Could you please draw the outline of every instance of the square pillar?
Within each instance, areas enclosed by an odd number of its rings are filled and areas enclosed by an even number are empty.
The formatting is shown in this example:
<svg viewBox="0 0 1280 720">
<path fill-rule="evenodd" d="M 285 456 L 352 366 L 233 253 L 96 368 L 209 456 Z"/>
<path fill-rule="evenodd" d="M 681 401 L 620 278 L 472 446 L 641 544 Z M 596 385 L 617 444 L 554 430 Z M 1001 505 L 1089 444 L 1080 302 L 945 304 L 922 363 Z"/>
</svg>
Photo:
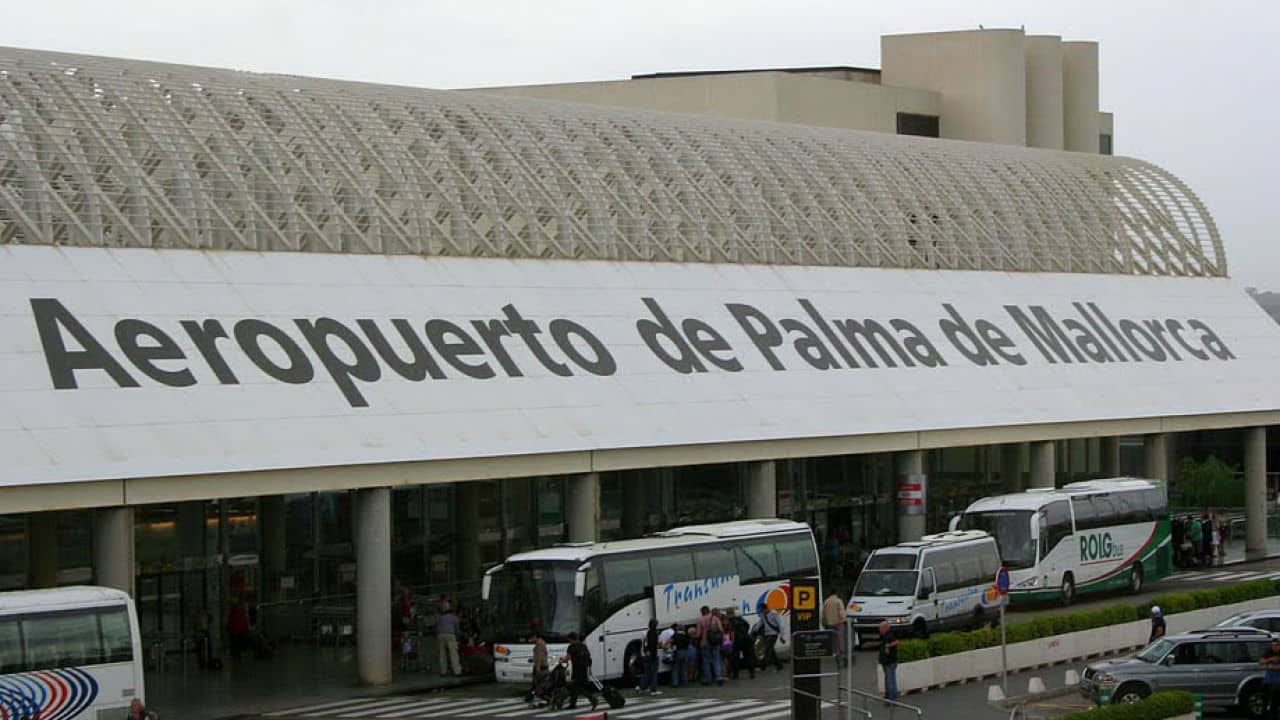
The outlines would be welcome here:
<svg viewBox="0 0 1280 720">
<path fill-rule="evenodd" d="M 356 627 L 358 674 L 363 685 L 382 685 L 392 682 L 391 616 L 392 598 L 391 557 L 391 491 L 388 487 L 357 490 L 354 524 L 357 569 Z"/>
<path fill-rule="evenodd" d="M 599 538 L 600 494 L 599 473 L 585 473 L 570 477 L 567 484 L 565 514 L 568 525 L 569 542 L 594 542 Z"/>
<path fill-rule="evenodd" d="M 895 470 L 898 492 L 898 542 L 918 541 L 924 534 L 926 526 L 927 479 L 925 473 L 924 450 L 912 450 L 895 454 Z"/>
<path fill-rule="evenodd" d="M 748 495 L 747 499 L 748 517 L 754 519 L 768 519 L 777 517 L 777 469 L 775 460 L 748 463 Z"/>
<path fill-rule="evenodd" d="M 1022 470 L 1022 460 L 1023 444 L 1018 443 L 1000 445 L 1000 467 L 1001 483 L 1006 492 L 1022 492 L 1025 488 Z"/>
<path fill-rule="evenodd" d="M 58 570 L 57 519 L 57 512 L 31 513 L 27 518 L 29 586 L 35 589 L 56 587 Z"/>
<path fill-rule="evenodd" d="M 1101 471 L 1104 477 L 1111 478 L 1120 476 L 1120 438 L 1116 436 L 1101 437 Z"/>
<path fill-rule="evenodd" d="M 1029 487 L 1035 489 L 1056 488 L 1056 442 L 1051 440 L 1032 442 L 1030 448 L 1030 480 Z"/>
<path fill-rule="evenodd" d="M 456 567 L 452 578 L 454 582 L 474 580 L 480 578 L 479 506 L 479 488 L 476 482 L 462 482 L 455 485 L 455 503 Z"/>
<path fill-rule="evenodd" d="M 1166 433 L 1157 433 L 1144 436 L 1144 473 L 1148 478 L 1169 481 L 1168 464 L 1167 460 L 1168 454 L 1168 438 Z"/>
<path fill-rule="evenodd" d="M 1244 467 L 1246 498 L 1246 559 L 1262 558 L 1267 555 L 1267 476 L 1266 427 L 1253 427 L 1245 430 L 1244 447 L 1245 452 Z"/>
<path fill-rule="evenodd" d="M 135 555 L 134 510 L 130 507 L 113 507 L 95 510 L 92 548 L 94 577 L 97 585 L 125 591 L 131 596 L 135 596 Z"/>
</svg>

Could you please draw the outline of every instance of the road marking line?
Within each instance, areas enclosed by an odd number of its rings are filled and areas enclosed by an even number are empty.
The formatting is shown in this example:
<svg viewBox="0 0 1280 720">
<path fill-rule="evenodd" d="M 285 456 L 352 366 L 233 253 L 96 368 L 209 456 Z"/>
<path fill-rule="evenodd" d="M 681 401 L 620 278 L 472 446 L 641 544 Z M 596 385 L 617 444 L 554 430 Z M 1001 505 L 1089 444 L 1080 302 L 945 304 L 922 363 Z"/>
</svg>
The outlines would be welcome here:
<svg viewBox="0 0 1280 720">
<path fill-rule="evenodd" d="M 412 698 L 402 698 L 404 697 L 390 700 L 382 699 L 362 707 L 354 708 L 345 708 L 339 713 L 333 715 L 340 718 L 350 718 L 361 717 L 374 714 L 374 713 L 387 710 L 395 706 L 403 706 L 414 702 Z M 330 712 L 325 712 L 324 715 L 330 715 Z"/>
<path fill-rule="evenodd" d="M 341 707 L 350 706 L 362 705 L 370 702 L 370 698 L 366 697 L 351 699 L 330 702 L 308 706 L 298 707 L 267 713 L 263 716 L 270 717 L 293 715 L 297 715 L 317 711 L 335 710 Z"/>
<path fill-rule="evenodd" d="M 514 700 L 498 701 L 488 703 L 483 710 L 476 711 L 472 708 L 468 712 L 456 716 L 466 718 L 483 716 L 495 714 L 495 711 L 504 711 L 527 705 L 526 699 L 516 699 Z M 449 708 L 450 712 L 454 709 Z"/>
<path fill-rule="evenodd" d="M 1198 572 L 1189 573 L 1178 580 L 1185 582 L 1210 580 L 1219 576 L 1231 574 L 1229 570 L 1228 572 L 1212 572 L 1208 573 Z"/>
<path fill-rule="evenodd" d="M 701 699 L 703 700 L 683 701 L 672 701 L 674 702 L 683 702 L 678 708 L 674 708 L 682 713 L 686 712 L 725 701 L 718 699 Z M 643 707 L 642 712 L 634 713 L 627 713 L 625 716 L 629 718 L 638 718 L 661 714 L 673 709 L 664 707 L 662 708 L 656 708 L 657 702 Z M 625 714 L 625 710 L 616 711 L 617 716 Z"/>
<path fill-rule="evenodd" d="M 727 720 L 758 711 L 764 707 L 761 700 L 750 699 L 731 702 L 726 704 L 734 707 L 728 711 L 700 717 L 699 720 Z"/>
<path fill-rule="evenodd" d="M 779 710 L 760 715 L 753 715 L 746 719 L 749 720 L 768 720 L 771 718 L 789 716 L 791 713 L 791 708 L 788 700 L 787 706 Z"/>
<path fill-rule="evenodd" d="M 1212 582 L 1229 582 L 1238 581 L 1254 577 L 1258 573 L 1252 572 L 1245 572 L 1241 573 L 1227 574 L 1227 575 L 1214 578 Z"/>
<path fill-rule="evenodd" d="M 434 706 L 445 705 L 455 700 L 453 698 L 445 697 L 425 701 L 421 701 L 393 709 L 388 712 L 386 708 L 380 709 L 375 717 L 382 718 L 386 718 L 405 717 L 407 713 L 411 713 L 418 712 L 422 710 L 429 710 L 433 711 L 438 708 Z"/>
</svg>

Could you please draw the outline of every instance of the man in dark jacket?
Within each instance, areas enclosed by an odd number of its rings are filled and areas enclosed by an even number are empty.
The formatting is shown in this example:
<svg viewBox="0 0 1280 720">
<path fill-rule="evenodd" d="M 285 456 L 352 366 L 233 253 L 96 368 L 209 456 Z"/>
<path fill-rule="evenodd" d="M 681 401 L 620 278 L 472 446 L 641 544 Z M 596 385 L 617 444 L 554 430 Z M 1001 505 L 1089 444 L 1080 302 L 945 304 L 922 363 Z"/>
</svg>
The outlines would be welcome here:
<svg viewBox="0 0 1280 720">
<path fill-rule="evenodd" d="M 591 655 L 589 650 L 576 633 L 569 633 L 568 638 L 569 643 L 565 659 L 569 661 L 572 667 L 569 688 L 569 709 L 575 708 L 579 694 L 585 695 L 591 703 L 591 710 L 595 710 L 598 704 L 598 698 L 590 678 Z"/>
<path fill-rule="evenodd" d="M 747 670 L 751 678 L 755 679 L 755 661 L 754 644 L 751 637 L 750 626 L 746 620 L 731 609 L 728 615 L 733 643 L 731 661 L 731 675 L 733 679 L 738 679 L 741 670 Z"/>
<path fill-rule="evenodd" d="M 659 639 L 658 624 L 656 619 L 649 619 L 648 628 L 641 647 L 641 657 L 644 667 L 644 674 L 641 683 L 637 689 L 637 694 L 647 690 L 651 696 L 661 694 L 658 688 L 659 654 Z"/>
</svg>

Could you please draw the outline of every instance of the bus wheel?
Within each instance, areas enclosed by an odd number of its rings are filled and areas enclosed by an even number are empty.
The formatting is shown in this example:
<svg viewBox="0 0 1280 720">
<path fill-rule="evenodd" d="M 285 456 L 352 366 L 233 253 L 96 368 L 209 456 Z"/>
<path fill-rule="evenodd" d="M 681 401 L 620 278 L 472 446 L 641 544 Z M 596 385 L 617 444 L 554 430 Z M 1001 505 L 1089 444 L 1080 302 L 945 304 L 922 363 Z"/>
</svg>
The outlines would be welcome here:
<svg viewBox="0 0 1280 720">
<path fill-rule="evenodd" d="M 1068 573 L 1064 575 L 1061 588 L 1062 604 L 1069 606 L 1074 601 L 1075 591 L 1074 579 L 1072 573 Z"/>
<path fill-rule="evenodd" d="M 1135 594 L 1140 593 L 1144 584 L 1143 570 L 1141 564 L 1135 563 L 1131 571 L 1130 586 L 1130 591 Z"/>
<path fill-rule="evenodd" d="M 927 623 L 923 618 L 916 618 L 912 625 L 912 632 L 914 636 L 923 639 L 927 639 L 929 634 Z"/>
<path fill-rule="evenodd" d="M 639 642 L 633 642 L 627 648 L 624 654 L 623 681 L 625 687 L 636 687 L 644 674 L 641 657 L 641 647 Z"/>
</svg>

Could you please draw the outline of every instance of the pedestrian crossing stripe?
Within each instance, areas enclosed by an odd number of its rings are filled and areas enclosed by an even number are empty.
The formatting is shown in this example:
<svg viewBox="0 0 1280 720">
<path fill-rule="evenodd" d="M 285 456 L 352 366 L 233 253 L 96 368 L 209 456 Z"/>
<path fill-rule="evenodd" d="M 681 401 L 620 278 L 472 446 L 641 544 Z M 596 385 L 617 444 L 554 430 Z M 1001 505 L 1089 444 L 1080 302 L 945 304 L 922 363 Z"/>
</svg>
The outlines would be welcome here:
<svg viewBox="0 0 1280 720">
<path fill-rule="evenodd" d="M 1179 573 L 1169 577 L 1169 581 L 1186 583 L 1201 582 L 1230 583 L 1245 582 L 1266 579 L 1280 579 L 1280 571 L 1231 571 L 1196 571 Z"/>
<path fill-rule="evenodd" d="M 570 718 L 584 713 L 581 701 L 578 708 L 551 710 L 544 706 L 529 708 L 524 699 L 459 697 L 437 697 L 429 699 L 406 696 L 349 699 L 316 704 L 266 713 L 261 717 L 366 718 L 389 719 L 484 718 L 537 720 Z M 672 713 L 688 720 L 772 720 L 790 714 L 790 700 L 696 698 L 633 698 L 622 708 L 608 711 L 610 717 L 622 720 L 658 720 Z"/>
</svg>

